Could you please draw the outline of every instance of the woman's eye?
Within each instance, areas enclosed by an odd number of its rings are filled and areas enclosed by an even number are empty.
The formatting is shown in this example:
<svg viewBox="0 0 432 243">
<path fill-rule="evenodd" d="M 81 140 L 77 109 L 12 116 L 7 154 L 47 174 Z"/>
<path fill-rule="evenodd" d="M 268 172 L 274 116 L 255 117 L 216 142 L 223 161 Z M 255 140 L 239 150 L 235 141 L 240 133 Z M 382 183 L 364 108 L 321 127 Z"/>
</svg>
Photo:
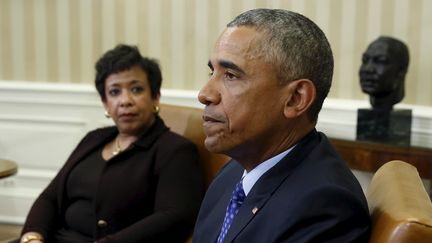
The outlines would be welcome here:
<svg viewBox="0 0 432 243">
<path fill-rule="evenodd" d="M 141 93 L 144 89 L 144 88 L 140 86 L 135 86 L 137 87 L 132 87 L 131 91 L 134 93 Z"/>
<path fill-rule="evenodd" d="M 118 89 L 110 89 L 108 92 L 110 96 L 115 96 L 119 94 L 120 92 L 120 90 Z"/>
</svg>

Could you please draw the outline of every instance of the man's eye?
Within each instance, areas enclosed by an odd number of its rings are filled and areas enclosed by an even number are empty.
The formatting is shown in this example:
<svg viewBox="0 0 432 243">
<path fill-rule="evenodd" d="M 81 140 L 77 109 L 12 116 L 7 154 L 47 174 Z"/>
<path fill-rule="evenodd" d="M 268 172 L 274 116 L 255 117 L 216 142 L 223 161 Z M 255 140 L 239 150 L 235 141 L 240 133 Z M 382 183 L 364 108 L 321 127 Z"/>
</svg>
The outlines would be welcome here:
<svg viewBox="0 0 432 243">
<path fill-rule="evenodd" d="M 230 80 L 232 80 L 236 78 L 236 77 L 233 73 L 227 72 L 226 71 L 225 76 L 226 78 Z"/>
</svg>

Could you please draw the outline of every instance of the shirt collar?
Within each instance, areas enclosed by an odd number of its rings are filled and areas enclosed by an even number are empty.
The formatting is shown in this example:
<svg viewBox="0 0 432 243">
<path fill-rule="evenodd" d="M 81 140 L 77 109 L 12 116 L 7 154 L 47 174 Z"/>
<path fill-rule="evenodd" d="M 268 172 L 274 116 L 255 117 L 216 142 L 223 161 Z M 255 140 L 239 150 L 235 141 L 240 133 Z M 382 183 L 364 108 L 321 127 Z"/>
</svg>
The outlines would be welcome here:
<svg viewBox="0 0 432 243">
<path fill-rule="evenodd" d="M 274 166 L 284 157 L 295 147 L 295 145 L 290 148 L 267 160 L 261 163 L 252 170 L 249 172 L 244 171 L 242 178 L 243 178 L 242 185 L 243 183 L 243 189 L 246 195 L 246 197 L 254 185 L 262 175 Z"/>
</svg>

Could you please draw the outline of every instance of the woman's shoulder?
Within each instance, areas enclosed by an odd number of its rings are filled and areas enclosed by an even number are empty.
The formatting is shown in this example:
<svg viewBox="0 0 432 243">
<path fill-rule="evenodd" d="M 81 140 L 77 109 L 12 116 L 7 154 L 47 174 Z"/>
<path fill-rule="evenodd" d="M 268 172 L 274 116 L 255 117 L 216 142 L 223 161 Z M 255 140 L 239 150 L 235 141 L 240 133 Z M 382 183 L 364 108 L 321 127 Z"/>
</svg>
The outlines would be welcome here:
<svg viewBox="0 0 432 243">
<path fill-rule="evenodd" d="M 106 137 L 109 137 L 117 133 L 117 128 L 114 126 L 108 126 L 106 127 L 102 127 L 98 128 L 88 131 L 86 135 L 84 136 L 82 140 L 86 140 L 88 139 L 95 138 L 95 137 L 99 139 Z"/>
<path fill-rule="evenodd" d="M 90 136 L 95 135 L 99 135 L 112 134 L 117 131 L 117 128 L 114 126 L 105 126 L 107 127 L 102 127 L 96 128 L 92 130 L 88 131 L 88 133 L 86 135 Z"/>
</svg>

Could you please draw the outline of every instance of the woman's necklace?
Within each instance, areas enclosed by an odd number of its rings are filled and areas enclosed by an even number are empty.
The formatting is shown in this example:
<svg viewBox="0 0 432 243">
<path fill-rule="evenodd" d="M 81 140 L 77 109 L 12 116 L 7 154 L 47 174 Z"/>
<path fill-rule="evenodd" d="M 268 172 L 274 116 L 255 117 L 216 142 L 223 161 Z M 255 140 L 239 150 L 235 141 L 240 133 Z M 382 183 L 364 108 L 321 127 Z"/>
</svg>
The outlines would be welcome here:
<svg viewBox="0 0 432 243">
<path fill-rule="evenodd" d="M 115 140 L 115 149 L 113 149 L 112 154 L 114 156 L 115 156 L 121 152 L 122 152 L 122 150 L 120 146 L 119 137 L 118 135 Z"/>
</svg>

